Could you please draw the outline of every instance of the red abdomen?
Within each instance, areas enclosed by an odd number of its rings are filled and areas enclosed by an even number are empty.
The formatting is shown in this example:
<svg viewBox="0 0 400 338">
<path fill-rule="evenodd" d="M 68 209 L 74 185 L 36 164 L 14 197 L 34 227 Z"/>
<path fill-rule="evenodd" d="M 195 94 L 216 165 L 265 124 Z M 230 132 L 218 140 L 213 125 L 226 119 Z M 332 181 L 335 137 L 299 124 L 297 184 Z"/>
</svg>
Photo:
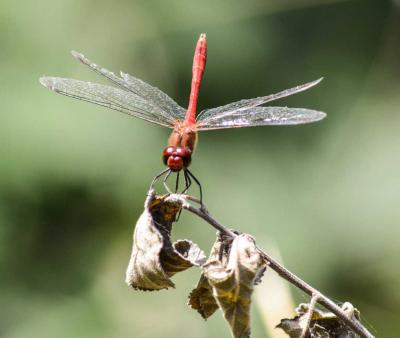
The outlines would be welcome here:
<svg viewBox="0 0 400 338">
<path fill-rule="evenodd" d="M 193 62 L 192 71 L 192 76 L 191 89 L 188 109 L 185 118 L 185 122 L 189 124 L 194 124 L 196 117 L 196 110 L 199 90 L 202 78 L 205 68 L 207 56 L 207 51 L 206 36 L 203 32 L 200 36 L 196 46 Z"/>
</svg>

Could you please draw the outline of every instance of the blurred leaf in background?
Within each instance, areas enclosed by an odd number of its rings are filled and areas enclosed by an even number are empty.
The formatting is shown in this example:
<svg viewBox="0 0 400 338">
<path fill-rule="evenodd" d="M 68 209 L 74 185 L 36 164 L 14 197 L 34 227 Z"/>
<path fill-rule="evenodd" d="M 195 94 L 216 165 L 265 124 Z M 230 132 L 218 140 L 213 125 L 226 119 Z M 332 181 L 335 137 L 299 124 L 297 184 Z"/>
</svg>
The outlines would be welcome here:
<svg viewBox="0 0 400 338">
<path fill-rule="evenodd" d="M 328 113 L 328 119 L 310 126 L 257 128 L 202 133 L 192 168 L 204 186 L 205 200 L 214 215 L 224 223 L 254 235 L 261 247 L 264 239 L 274 238 L 288 267 L 334 299 L 353 302 L 376 336 L 397 337 L 399 310 L 396 287 L 400 281 L 397 267 L 400 251 L 399 173 L 400 71 L 400 6 L 398 1 L 351 0 L 287 0 L 234 2 L 218 1 L 189 2 L 175 1 L 62 1 L 18 2 L 3 0 L 0 5 L 0 156 L 0 336 L 9 338 L 36 337 L 171 337 L 187 331 L 193 337 L 218 337 L 228 334 L 221 316 L 215 316 L 205 323 L 186 307 L 185 298 L 197 281 L 197 271 L 189 271 L 173 279 L 178 289 L 154 294 L 134 292 L 124 285 L 124 272 L 129 256 L 133 226 L 142 209 L 146 191 L 152 177 L 162 168 L 161 153 L 168 136 L 168 131 L 121 114 L 52 94 L 38 84 L 41 75 L 54 75 L 105 83 L 70 57 L 69 50 L 76 49 L 110 70 L 128 72 L 162 89 L 183 106 L 187 106 L 194 44 L 200 32 L 207 32 L 209 48 L 207 68 L 200 94 L 200 108 L 217 106 L 243 98 L 265 95 L 323 76 L 325 81 L 311 91 L 286 99 L 278 104 L 320 110 Z M 180 237 L 190 234 L 203 249 L 210 247 L 215 233 L 194 217 L 183 214 L 173 236 Z M 261 315 L 254 309 L 252 334 L 256 337 L 265 335 Z"/>
</svg>

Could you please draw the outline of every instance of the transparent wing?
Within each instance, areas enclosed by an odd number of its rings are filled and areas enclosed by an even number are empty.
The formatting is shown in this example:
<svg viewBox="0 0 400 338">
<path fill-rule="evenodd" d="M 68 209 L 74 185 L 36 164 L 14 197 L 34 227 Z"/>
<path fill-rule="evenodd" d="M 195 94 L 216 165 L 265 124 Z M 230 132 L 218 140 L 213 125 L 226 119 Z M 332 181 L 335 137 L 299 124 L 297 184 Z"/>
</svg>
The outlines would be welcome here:
<svg viewBox="0 0 400 338">
<path fill-rule="evenodd" d="M 131 92 L 114 87 L 71 79 L 52 77 L 42 77 L 39 82 L 49 89 L 63 95 L 82 100 L 106 107 L 161 125 L 172 128 L 175 121 L 175 117 L 164 111 L 159 107 L 151 103 L 147 100 Z"/>
<path fill-rule="evenodd" d="M 143 81 L 128 74 L 121 72 L 121 78 L 117 76 L 112 72 L 92 62 L 82 54 L 74 51 L 72 51 L 72 56 L 94 71 L 110 80 L 115 84 L 126 90 L 127 90 L 145 99 L 154 105 L 157 106 L 175 118 L 180 120 L 184 118 L 186 110 L 180 106 L 171 98 L 166 94 L 157 88 L 150 85 Z"/>
<path fill-rule="evenodd" d="M 307 83 L 273 94 L 266 96 L 249 99 L 245 99 L 222 106 L 210 109 L 204 110 L 197 115 L 197 121 L 202 122 L 204 125 L 210 117 L 225 115 L 229 115 L 237 111 L 249 108 L 258 106 L 266 103 L 272 101 L 295 94 L 306 90 L 316 85 L 324 79 L 320 77 L 320 79 Z"/>
<path fill-rule="evenodd" d="M 157 88 L 152 86 L 145 82 L 128 74 L 121 72 L 121 75 L 125 82 L 133 92 L 142 97 L 152 102 L 171 114 L 175 116 L 178 119 L 183 120 L 187 110 L 180 106 L 171 98 L 166 94 Z"/>
<path fill-rule="evenodd" d="M 270 125 L 292 125 L 301 124 L 319 121 L 327 115 L 323 112 L 301 108 L 279 107 L 253 107 L 235 111 L 228 114 L 221 114 L 207 117 L 198 122 L 198 130 L 209 130 L 229 128 L 248 127 Z"/>
</svg>

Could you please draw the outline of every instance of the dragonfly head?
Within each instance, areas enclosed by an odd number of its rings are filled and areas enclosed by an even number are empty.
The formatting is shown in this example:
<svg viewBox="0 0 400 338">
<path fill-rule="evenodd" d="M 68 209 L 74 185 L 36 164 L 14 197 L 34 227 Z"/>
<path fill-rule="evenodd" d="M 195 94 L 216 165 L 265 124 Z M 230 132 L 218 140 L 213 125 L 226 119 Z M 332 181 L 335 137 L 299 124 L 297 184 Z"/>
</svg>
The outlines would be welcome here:
<svg viewBox="0 0 400 338">
<path fill-rule="evenodd" d="M 163 150 L 163 161 L 165 165 L 169 167 L 172 171 L 177 172 L 189 166 L 191 161 L 191 156 L 192 152 L 189 148 L 185 147 L 175 146 L 169 146 Z"/>
</svg>

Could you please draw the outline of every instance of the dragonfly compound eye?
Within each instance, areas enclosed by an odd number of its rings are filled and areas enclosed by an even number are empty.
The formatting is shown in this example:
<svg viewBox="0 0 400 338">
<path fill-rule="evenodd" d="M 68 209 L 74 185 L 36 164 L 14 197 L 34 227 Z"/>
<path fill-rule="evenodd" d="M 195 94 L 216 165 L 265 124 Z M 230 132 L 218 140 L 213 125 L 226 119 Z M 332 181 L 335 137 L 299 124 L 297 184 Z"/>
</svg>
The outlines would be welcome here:
<svg viewBox="0 0 400 338">
<path fill-rule="evenodd" d="M 168 158 L 173 155 L 176 150 L 177 147 L 173 146 L 168 146 L 170 147 L 165 148 L 162 154 L 163 156 L 163 162 L 165 165 L 169 165 L 166 163 L 168 162 Z"/>
<path fill-rule="evenodd" d="M 185 147 L 183 147 L 179 149 L 181 149 L 180 156 L 181 156 L 183 161 L 183 165 L 184 167 L 188 167 L 190 165 L 191 161 L 191 156 L 192 152 L 189 148 Z"/>
</svg>

